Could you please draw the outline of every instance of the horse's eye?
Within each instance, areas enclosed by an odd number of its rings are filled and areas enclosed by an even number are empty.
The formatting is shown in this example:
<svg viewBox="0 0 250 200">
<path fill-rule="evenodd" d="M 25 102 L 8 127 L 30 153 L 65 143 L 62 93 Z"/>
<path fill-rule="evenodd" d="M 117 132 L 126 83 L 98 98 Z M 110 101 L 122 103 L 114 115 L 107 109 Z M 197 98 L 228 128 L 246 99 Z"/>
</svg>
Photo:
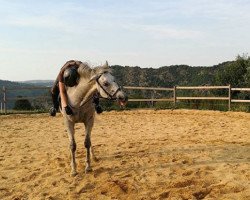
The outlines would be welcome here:
<svg viewBox="0 0 250 200">
<path fill-rule="evenodd" d="M 104 86 L 107 87 L 111 84 L 108 82 L 104 82 Z"/>
</svg>

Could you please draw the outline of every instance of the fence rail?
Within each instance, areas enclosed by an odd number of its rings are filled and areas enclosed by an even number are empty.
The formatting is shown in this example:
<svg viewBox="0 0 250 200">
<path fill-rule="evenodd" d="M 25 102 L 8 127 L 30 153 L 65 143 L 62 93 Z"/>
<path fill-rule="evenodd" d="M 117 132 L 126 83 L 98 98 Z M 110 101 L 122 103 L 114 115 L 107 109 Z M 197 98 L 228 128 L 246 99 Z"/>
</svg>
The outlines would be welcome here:
<svg viewBox="0 0 250 200">
<path fill-rule="evenodd" d="M 203 90 L 218 89 L 227 89 L 230 87 L 228 86 L 176 86 L 176 89 L 183 90 Z"/>
<path fill-rule="evenodd" d="M 26 97 L 18 97 L 6 98 L 7 101 L 18 100 L 22 100 L 26 99 L 30 100 L 37 99 L 49 99 L 52 97 L 46 96 L 35 96 L 29 97 L 30 96 Z"/>
<path fill-rule="evenodd" d="M 228 102 L 229 98 L 227 97 L 178 97 L 175 99 L 180 100 L 227 100 Z"/>
<path fill-rule="evenodd" d="M 44 87 L 40 86 L 42 87 L 26 87 L 16 88 L 18 87 L 7 88 L 5 88 L 9 90 L 7 91 L 9 91 L 13 90 L 11 91 L 16 90 L 49 90 L 52 88 L 50 87 Z"/>
<path fill-rule="evenodd" d="M 231 88 L 232 91 L 250 91 L 250 88 Z"/>
<path fill-rule="evenodd" d="M 177 101 L 186 100 L 209 100 L 228 101 L 228 110 L 231 110 L 231 103 L 250 103 L 250 100 L 238 99 L 232 99 L 232 91 L 246 92 L 250 92 L 250 88 L 231 88 L 231 84 L 227 86 L 174 86 L 173 88 L 151 87 L 138 87 L 124 86 L 123 88 L 127 90 L 150 90 L 154 92 L 159 91 L 168 91 L 172 92 L 172 96 L 169 98 L 164 98 L 158 99 L 153 97 L 149 98 L 135 99 L 129 99 L 130 102 L 173 102 L 175 106 Z M 43 96 L 21 97 L 16 97 L 8 98 L 7 95 L 8 91 L 32 90 L 45 90 L 49 91 L 51 87 L 34 87 L 12 88 L 7 88 L 3 85 L 2 92 L 2 98 L 0 101 L 1 113 L 7 113 L 7 102 L 22 99 L 26 99 L 30 100 L 37 99 L 46 99 L 51 98 L 48 96 Z M 214 97 L 216 96 L 210 97 L 203 97 L 196 96 L 198 97 L 193 97 L 177 96 L 177 91 L 182 90 L 221 90 L 223 89 L 228 91 L 228 96 L 220 97 Z"/>
<path fill-rule="evenodd" d="M 155 87 L 138 87 L 124 86 L 123 88 L 131 90 L 153 90 L 158 91 L 156 90 L 161 91 L 172 91 L 175 89 L 173 88 L 165 88 L 157 87 L 159 88 Z"/>
</svg>

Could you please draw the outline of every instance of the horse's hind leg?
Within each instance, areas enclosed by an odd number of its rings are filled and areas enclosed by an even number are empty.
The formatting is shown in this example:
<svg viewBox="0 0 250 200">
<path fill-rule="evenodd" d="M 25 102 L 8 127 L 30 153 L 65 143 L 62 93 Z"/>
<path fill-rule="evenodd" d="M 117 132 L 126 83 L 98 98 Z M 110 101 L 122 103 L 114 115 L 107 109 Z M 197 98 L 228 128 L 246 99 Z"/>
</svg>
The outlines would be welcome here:
<svg viewBox="0 0 250 200">
<path fill-rule="evenodd" d="M 70 146 L 71 158 L 71 175 L 73 176 L 77 175 L 76 167 L 75 154 L 76 148 L 76 144 L 74 136 L 75 131 L 74 130 L 74 125 L 75 125 L 74 123 L 67 120 L 65 120 L 68 132 L 68 135 L 70 144 L 69 148 Z"/>
<path fill-rule="evenodd" d="M 84 144 L 87 151 L 86 158 L 86 164 L 85 173 L 92 171 L 91 165 L 90 154 L 90 150 L 92 150 L 91 147 L 91 133 L 94 121 L 94 119 L 92 116 L 88 121 L 84 123 L 85 125 L 85 140 Z"/>
</svg>

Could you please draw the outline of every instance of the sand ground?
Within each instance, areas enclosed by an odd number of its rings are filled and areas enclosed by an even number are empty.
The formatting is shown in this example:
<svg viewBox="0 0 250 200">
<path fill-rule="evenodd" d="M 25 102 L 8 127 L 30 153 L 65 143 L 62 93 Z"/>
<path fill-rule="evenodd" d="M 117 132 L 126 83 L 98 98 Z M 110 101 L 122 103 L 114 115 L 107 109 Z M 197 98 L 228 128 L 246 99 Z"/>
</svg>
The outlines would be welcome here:
<svg viewBox="0 0 250 200">
<path fill-rule="evenodd" d="M 136 110 L 138 111 L 107 112 L 96 117 L 96 122 L 92 134 L 92 142 L 96 155 L 100 161 L 92 162 L 93 172 L 84 174 L 86 150 L 83 146 L 84 140 L 84 128 L 82 124 L 77 124 L 76 129 L 77 155 L 78 170 L 79 174 L 75 177 L 70 177 L 70 159 L 68 139 L 63 123 L 63 119 L 60 114 L 54 118 L 50 117 L 46 114 L 0 116 L 0 199 L 59 199 L 91 199 L 96 200 L 123 199 L 238 199 L 250 200 L 250 113 L 240 113 L 209 111 L 175 110 L 156 111 L 150 110 Z"/>
</svg>

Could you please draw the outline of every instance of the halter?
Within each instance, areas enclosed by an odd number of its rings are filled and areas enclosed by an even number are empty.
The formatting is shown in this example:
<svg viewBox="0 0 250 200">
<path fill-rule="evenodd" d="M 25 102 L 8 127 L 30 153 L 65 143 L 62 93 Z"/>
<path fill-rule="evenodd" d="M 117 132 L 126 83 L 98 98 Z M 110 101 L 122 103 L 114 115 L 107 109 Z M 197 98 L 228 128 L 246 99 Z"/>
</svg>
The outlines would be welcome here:
<svg viewBox="0 0 250 200">
<path fill-rule="evenodd" d="M 107 94 L 108 98 L 102 97 L 99 92 L 99 96 L 104 99 L 112 100 L 116 100 L 116 98 L 114 98 L 117 93 L 122 89 L 118 86 L 117 90 L 112 94 L 107 91 L 103 86 L 104 85 L 100 84 L 99 80 L 100 78 L 104 73 L 100 74 L 96 79 L 97 84 L 98 84 L 103 91 Z"/>
</svg>

